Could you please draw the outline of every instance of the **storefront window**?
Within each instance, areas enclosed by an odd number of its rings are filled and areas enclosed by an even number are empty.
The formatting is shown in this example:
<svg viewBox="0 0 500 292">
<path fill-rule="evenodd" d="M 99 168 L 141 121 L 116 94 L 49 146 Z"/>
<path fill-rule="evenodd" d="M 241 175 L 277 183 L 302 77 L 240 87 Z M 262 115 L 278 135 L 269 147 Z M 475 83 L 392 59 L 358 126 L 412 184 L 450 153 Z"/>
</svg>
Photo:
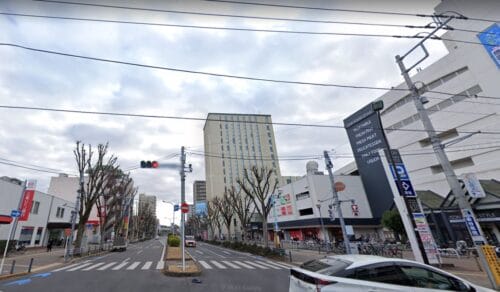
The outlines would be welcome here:
<svg viewBox="0 0 500 292">
<path fill-rule="evenodd" d="M 38 226 L 36 235 L 35 240 L 35 245 L 39 245 L 40 243 L 41 238 L 43 229 L 43 227 L 39 227 Z"/>
<path fill-rule="evenodd" d="M 31 243 L 32 236 L 34 231 L 34 227 L 33 227 L 26 226 L 22 227 L 19 240 L 19 243 L 23 244 L 28 245 Z"/>
</svg>

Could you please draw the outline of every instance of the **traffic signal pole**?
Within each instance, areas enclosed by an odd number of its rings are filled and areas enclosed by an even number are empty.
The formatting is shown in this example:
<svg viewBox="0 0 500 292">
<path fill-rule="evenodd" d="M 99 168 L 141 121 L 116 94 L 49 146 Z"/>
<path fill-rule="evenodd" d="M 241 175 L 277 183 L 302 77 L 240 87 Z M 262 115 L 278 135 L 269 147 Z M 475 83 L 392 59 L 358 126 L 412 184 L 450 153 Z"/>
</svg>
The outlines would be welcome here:
<svg viewBox="0 0 500 292">
<path fill-rule="evenodd" d="M 180 160 L 181 164 L 180 166 L 181 188 L 181 203 L 182 205 L 185 201 L 185 161 L 186 163 L 185 154 L 185 148 L 183 145 L 181 148 L 181 153 Z M 182 211 L 181 214 L 181 240 L 182 264 L 182 268 L 184 272 L 185 270 L 185 233 L 184 235 L 185 229 L 185 215 Z"/>
</svg>

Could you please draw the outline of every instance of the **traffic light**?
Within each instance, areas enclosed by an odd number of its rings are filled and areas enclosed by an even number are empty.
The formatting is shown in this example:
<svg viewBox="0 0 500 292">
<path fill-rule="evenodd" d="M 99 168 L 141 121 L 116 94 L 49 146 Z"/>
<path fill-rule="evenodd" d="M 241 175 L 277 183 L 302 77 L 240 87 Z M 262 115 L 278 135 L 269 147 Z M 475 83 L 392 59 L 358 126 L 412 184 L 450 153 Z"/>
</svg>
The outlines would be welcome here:
<svg viewBox="0 0 500 292">
<path fill-rule="evenodd" d="M 141 161 L 140 163 L 140 167 L 143 168 L 159 168 L 160 165 L 159 164 L 157 161 Z"/>
</svg>

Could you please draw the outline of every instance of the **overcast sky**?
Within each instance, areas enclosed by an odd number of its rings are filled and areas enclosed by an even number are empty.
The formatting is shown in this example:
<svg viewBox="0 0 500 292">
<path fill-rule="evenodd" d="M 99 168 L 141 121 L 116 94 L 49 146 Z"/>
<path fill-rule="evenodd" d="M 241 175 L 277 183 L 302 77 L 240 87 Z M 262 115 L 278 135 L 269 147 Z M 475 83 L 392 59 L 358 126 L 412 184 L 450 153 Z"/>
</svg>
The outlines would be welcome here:
<svg viewBox="0 0 500 292">
<path fill-rule="evenodd" d="M 0 42 L 68 53 L 180 69 L 262 78 L 322 83 L 392 87 L 402 81 L 394 60 L 394 55 L 405 53 L 417 40 L 365 37 L 272 33 L 91 22 L 0 15 Z M 270 114 L 275 122 L 341 125 L 344 118 L 385 92 L 378 91 L 265 82 L 216 77 L 114 64 L 35 52 L 7 46 L 0 46 L 0 104 L 4 105 L 204 118 L 210 112 Z M 178 162 L 178 156 L 168 160 L 162 158 L 178 153 L 181 147 L 203 151 L 203 122 L 197 121 L 101 116 L 0 108 L 0 163 L 10 159 L 24 166 L 41 166 L 72 174 L 77 172 L 72 152 L 76 139 L 93 145 L 109 142 L 111 152 L 117 155 L 124 170 L 136 166 L 144 159 L 156 159 L 167 162 Z M 21 0 L 0 2 L 0 12 L 189 25 L 301 31 L 412 35 L 422 30 L 367 26 L 262 20 L 118 9 Z M 400 24 L 426 24 L 431 20 L 423 18 L 270 7 L 202 1 L 97 1 L 101 3 L 168 10 L 301 19 Z M 322 151 L 334 149 L 338 153 L 351 153 L 344 129 L 274 126 L 279 156 L 304 155 L 321 155 Z M 315 7 L 356 9 L 431 14 L 438 1 L 410 1 L 285 1 L 281 3 Z M 170 201 L 180 201 L 179 174 L 174 170 L 149 171 L 137 169 L 130 171 L 140 191 Z M 1 164 L 0 174 L 21 179 L 36 178 L 41 191 L 47 190 L 52 173 L 34 171 Z M 188 155 L 188 163 L 193 163 L 193 172 L 187 176 L 187 200 L 192 201 L 192 180 L 204 179 L 204 162 L 201 156 Z M 282 175 L 304 175 L 306 161 L 280 161 Z M 431 56 L 422 68 L 447 54 L 440 41 L 429 41 L 428 46 Z M 335 168 L 347 164 L 351 159 L 335 159 Z M 171 208 L 166 205 L 159 208 L 162 213 Z M 325 164 L 319 159 L 320 169 Z M 162 224 L 167 222 L 162 214 Z"/>
</svg>

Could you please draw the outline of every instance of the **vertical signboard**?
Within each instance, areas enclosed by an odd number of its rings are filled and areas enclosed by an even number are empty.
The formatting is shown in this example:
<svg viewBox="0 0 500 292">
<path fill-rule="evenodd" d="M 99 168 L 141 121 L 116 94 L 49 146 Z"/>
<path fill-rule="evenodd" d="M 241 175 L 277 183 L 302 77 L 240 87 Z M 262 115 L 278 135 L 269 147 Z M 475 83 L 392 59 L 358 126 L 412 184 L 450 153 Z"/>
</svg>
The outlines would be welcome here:
<svg viewBox="0 0 500 292">
<path fill-rule="evenodd" d="M 421 203 L 413 187 L 408 173 L 400 155 L 398 150 L 391 150 L 391 155 L 394 165 L 390 165 L 391 174 L 395 184 L 397 185 L 399 194 L 405 202 L 406 211 L 402 213 L 400 209 L 400 214 L 408 212 L 414 223 L 412 226 L 408 226 L 407 233 L 412 230 L 414 225 L 422 244 L 427 258 L 430 264 L 439 264 L 439 256 L 436 244 L 422 208 Z"/>
<path fill-rule="evenodd" d="M 500 27 L 497 22 L 484 31 L 478 34 L 477 36 L 480 41 L 483 45 L 487 52 L 493 60 L 493 61 L 497 66 L 500 70 Z"/>
<path fill-rule="evenodd" d="M 373 104 L 369 104 L 344 120 L 344 123 L 357 166 L 369 203 L 372 213 L 375 218 L 381 218 L 384 211 L 388 210 L 393 205 L 393 199 L 390 186 L 387 178 L 384 172 L 384 168 L 378 154 L 378 149 L 389 149 L 384 136 L 382 126 L 376 111 L 373 108 Z"/>
<path fill-rule="evenodd" d="M 27 221 L 29 217 L 29 213 L 30 213 L 33 202 L 34 195 L 36 186 L 36 180 L 28 180 L 26 183 L 26 187 L 23 196 L 20 207 L 21 215 L 18 220 L 21 221 Z"/>
<path fill-rule="evenodd" d="M 468 192 L 471 198 L 483 198 L 486 196 L 484 190 L 481 185 L 479 179 L 473 173 L 469 173 L 464 175 L 464 177 L 463 181 Z"/>
</svg>

